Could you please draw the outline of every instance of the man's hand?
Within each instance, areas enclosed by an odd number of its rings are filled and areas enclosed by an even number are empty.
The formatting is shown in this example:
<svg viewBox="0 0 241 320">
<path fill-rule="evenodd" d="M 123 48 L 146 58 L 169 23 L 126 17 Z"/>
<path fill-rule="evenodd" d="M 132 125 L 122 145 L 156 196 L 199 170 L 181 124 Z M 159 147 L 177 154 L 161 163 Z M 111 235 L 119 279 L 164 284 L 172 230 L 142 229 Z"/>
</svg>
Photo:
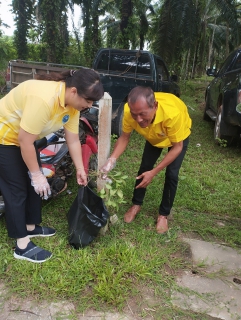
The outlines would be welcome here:
<svg viewBox="0 0 241 320">
<path fill-rule="evenodd" d="M 146 188 L 151 182 L 155 175 L 152 170 L 151 171 L 147 171 L 141 174 L 140 176 L 136 177 L 137 181 L 138 179 L 142 179 L 142 180 L 136 187 L 136 189 L 141 188 Z"/>
</svg>

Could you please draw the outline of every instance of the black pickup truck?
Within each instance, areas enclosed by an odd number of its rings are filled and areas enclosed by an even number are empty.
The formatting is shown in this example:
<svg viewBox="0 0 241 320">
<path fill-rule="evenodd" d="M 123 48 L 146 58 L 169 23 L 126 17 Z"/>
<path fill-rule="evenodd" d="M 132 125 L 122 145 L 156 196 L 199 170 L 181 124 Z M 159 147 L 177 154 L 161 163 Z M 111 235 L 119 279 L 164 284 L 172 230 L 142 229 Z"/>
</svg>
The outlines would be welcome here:
<svg viewBox="0 0 241 320">
<path fill-rule="evenodd" d="M 93 62 L 93 68 L 100 73 L 105 92 L 109 93 L 112 99 L 112 133 L 119 136 L 121 132 L 123 109 L 124 104 L 131 89 L 137 86 L 149 86 L 155 91 L 169 92 L 174 94 L 179 97 L 180 95 L 180 89 L 177 83 L 177 76 L 173 75 L 171 76 L 162 58 L 147 51 L 131 50 L 123 50 L 107 48 L 108 49 L 100 49 L 97 53 Z M 82 67 L 74 65 L 55 64 L 46 62 L 38 62 L 18 60 L 13 60 L 9 62 L 8 74 L 9 72 L 9 81 L 7 81 L 7 87 L 9 91 L 23 81 L 34 78 L 35 74 L 53 72 L 61 72 L 65 69 L 77 69 Z"/>
<path fill-rule="evenodd" d="M 119 136 L 121 132 L 122 119 L 123 113 L 123 107 L 127 99 L 128 93 L 136 86 L 149 86 L 156 92 L 169 92 L 174 94 L 179 97 L 180 95 L 180 89 L 176 82 L 177 82 L 177 76 L 173 75 L 171 76 L 165 63 L 162 58 L 148 51 L 132 50 L 124 50 L 109 48 L 99 49 L 93 63 L 93 68 L 99 72 L 105 91 L 109 93 L 112 98 L 112 110 L 113 116 L 111 132 Z"/>
<path fill-rule="evenodd" d="M 224 139 L 229 146 L 240 137 L 241 129 L 241 47 L 231 53 L 224 62 L 219 70 L 209 69 L 207 71 L 207 76 L 213 76 L 214 78 L 206 88 L 205 99 L 205 108 L 203 118 L 208 121 L 211 120 L 215 121 L 214 132 L 214 139 L 220 144 Z"/>
</svg>

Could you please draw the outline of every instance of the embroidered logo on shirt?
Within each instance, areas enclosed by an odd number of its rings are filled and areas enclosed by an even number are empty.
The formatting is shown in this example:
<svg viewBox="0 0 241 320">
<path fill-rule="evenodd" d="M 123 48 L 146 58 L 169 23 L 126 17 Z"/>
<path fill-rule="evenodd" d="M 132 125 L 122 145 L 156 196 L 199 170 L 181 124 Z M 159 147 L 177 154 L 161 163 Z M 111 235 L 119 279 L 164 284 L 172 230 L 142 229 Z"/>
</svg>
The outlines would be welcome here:
<svg viewBox="0 0 241 320">
<path fill-rule="evenodd" d="M 166 136 L 165 133 L 161 132 L 163 133 L 158 133 L 158 136 L 162 137 Z"/>
<path fill-rule="evenodd" d="M 68 122 L 69 118 L 69 115 L 65 115 L 62 119 L 62 123 L 64 124 Z"/>
</svg>

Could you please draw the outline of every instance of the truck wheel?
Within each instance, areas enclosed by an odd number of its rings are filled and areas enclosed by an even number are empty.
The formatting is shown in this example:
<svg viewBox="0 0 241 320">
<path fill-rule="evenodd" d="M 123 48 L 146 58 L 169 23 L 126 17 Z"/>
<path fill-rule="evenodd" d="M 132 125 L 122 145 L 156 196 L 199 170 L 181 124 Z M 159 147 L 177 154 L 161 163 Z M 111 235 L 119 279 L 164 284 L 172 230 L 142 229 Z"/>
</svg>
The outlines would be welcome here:
<svg viewBox="0 0 241 320">
<path fill-rule="evenodd" d="M 226 144 L 226 146 L 229 146 L 236 140 L 238 132 L 237 133 L 237 128 L 234 126 L 229 125 L 226 123 L 225 122 L 223 118 L 223 106 L 221 105 L 218 109 L 215 123 L 214 132 L 214 138 L 216 143 L 220 145 L 222 145 Z"/>
<path fill-rule="evenodd" d="M 124 110 L 124 104 L 126 103 L 121 103 L 118 108 L 117 111 L 117 116 L 112 120 L 111 133 L 117 135 L 119 137 L 121 135 L 122 131 L 122 122 Z"/>
</svg>

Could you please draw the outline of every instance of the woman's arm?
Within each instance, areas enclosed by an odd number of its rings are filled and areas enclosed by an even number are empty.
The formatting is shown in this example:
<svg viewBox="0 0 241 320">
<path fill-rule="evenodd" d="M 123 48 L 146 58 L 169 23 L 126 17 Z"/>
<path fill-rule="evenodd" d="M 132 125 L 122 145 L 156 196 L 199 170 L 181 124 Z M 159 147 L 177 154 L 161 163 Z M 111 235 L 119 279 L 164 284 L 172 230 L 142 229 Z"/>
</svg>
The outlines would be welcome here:
<svg viewBox="0 0 241 320">
<path fill-rule="evenodd" d="M 87 184 L 87 178 L 83 164 L 81 144 L 79 139 L 79 135 L 71 132 L 64 128 L 66 141 L 68 146 L 69 152 L 76 169 L 76 175 L 78 184 L 85 185 Z"/>
<path fill-rule="evenodd" d="M 31 180 L 31 183 L 34 188 L 35 192 L 45 199 L 48 199 L 48 197 L 51 193 L 50 187 L 46 178 L 40 170 L 38 161 L 37 159 L 36 150 L 34 146 L 34 142 L 38 137 L 37 135 L 31 134 L 20 128 L 18 138 L 20 146 L 21 152 L 22 157 L 29 171 L 29 176 Z"/>
<path fill-rule="evenodd" d="M 38 137 L 37 135 L 31 134 L 20 128 L 18 136 L 22 157 L 24 161 L 30 172 L 35 172 L 39 171 L 39 165 L 37 159 L 35 147 L 34 148 L 34 143 Z"/>
</svg>

